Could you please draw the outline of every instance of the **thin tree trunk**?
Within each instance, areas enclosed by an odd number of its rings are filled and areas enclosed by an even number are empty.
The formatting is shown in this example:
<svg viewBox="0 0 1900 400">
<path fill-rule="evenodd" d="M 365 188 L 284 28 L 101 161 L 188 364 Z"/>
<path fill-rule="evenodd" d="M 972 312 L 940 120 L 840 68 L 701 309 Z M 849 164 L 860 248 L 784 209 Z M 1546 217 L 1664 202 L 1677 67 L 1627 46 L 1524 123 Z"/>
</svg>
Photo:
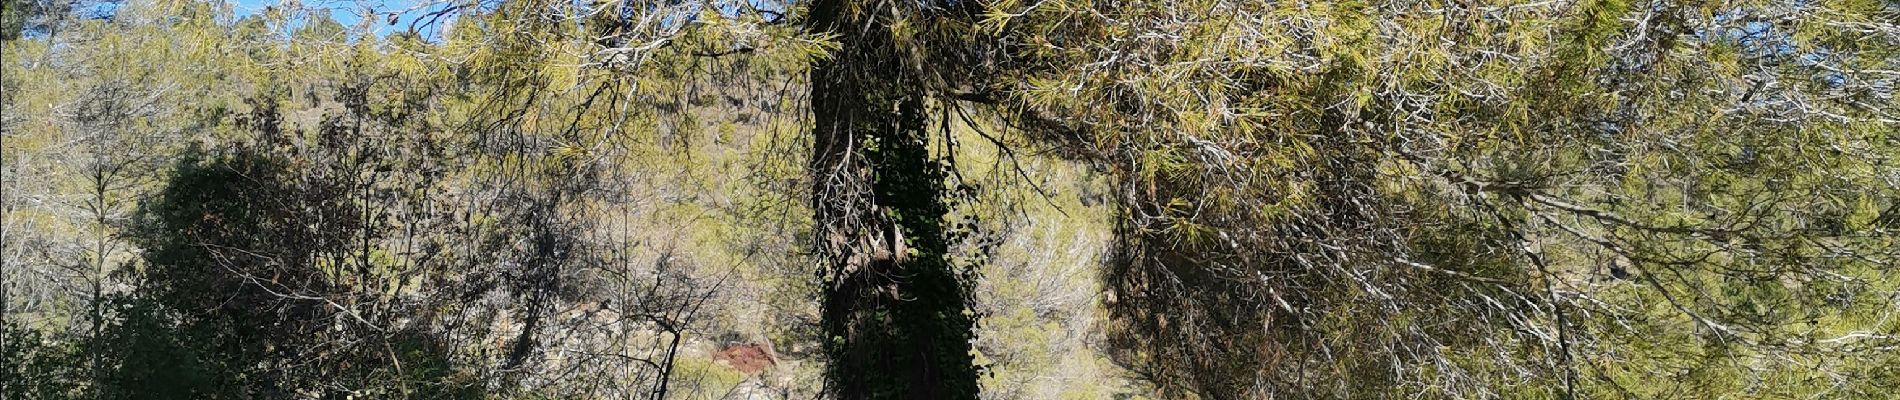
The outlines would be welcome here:
<svg viewBox="0 0 1900 400">
<path fill-rule="evenodd" d="M 5 327 L 9 320 L 10 295 L 9 284 L 7 275 L 9 271 L 6 260 L 8 259 L 7 244 L 10 240 L 7 230 L 9 223 L 10 207 L 6 182 L 7 174 L 10 168 L 6 154 L 5 138 L 9 130 L 4 125 L 4 117 L 0 117 L 0 327 Z M 10 393 L 7 380 L 0 380 L 0 400 L 5 400 L 6 394 Z M 7 335 L 0 331 L 0 350 L 10 350 Z M 0 98 L 0 115 L 4 115 L 6 101 Z M 8 90 L 14 89 L 8 86 Z"/>
<path fill-rule="evenodd" d="M 106 263 L 108 240 L 107 222 L 108 210 L 107 198 L 111 176 L 107 169 L 108 161 L 104 151 L 103 137 L 94 137 L 92 147 L 94 160 L 92 181 L 95 197 L 92 209 L 95 224 L 92 274 L 90 281 L 89 305 L 90 333 L 90 340 L 98 340 L 102 335 L 104 322 L 103 313 L 103 281 L 106 277 Z M 105 375 L 100 351 L 90 351 L 88 366 L 95 382 Z M 94 391 L 95 397 L 103 396 L 102 392 Z"/>
</svg>

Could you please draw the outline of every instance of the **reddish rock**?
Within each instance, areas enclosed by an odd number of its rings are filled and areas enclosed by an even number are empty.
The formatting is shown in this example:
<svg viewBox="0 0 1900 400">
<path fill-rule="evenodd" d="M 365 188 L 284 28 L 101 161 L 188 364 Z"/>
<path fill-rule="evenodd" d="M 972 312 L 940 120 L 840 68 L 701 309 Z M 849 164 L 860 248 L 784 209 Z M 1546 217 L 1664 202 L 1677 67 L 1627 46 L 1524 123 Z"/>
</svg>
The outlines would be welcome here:
<svg viewBox="0 0 1900 400">
<path fill-rule="evenodd" d="M 712 355 L 714 360 L 725 364 L 744 374 L 756 374 L 765 370 L 776 364 L 776 358 L 768 347 L 763 345 L 746 343 L 729 343 Z"/>
</svg>

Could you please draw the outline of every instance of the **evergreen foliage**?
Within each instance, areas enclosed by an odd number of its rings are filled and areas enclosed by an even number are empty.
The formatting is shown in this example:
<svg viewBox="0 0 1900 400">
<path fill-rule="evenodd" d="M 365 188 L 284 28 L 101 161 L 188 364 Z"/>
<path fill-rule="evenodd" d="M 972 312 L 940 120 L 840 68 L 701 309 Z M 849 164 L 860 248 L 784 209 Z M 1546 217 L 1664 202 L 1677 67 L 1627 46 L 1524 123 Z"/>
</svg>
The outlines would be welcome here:
<svg viewBox="0 0 1900 400">
<path fill-rule="evenodd" d="M 435 1 L 349 12 L 285 2 L 256 10 L 197 0 L 90 3 L 0 0 L 0 374 L 3 398 L 1202 398 L 1887 398 L 1900 379 L 1900 279 L 1894 275 L 1900 205 L 1895 79 L 1900 77 L 1900 7 L 1881 1 L 1274 1 L 1236 0 L 1109 1 Z"/>
</svg>

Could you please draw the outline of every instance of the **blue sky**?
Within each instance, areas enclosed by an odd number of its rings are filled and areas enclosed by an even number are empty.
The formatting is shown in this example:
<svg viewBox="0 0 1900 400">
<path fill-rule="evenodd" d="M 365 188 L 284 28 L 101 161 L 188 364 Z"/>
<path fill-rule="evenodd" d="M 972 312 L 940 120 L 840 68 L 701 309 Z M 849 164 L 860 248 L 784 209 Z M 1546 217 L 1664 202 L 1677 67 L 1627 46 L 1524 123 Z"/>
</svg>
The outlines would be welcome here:
<svg viewBox="0 0 1900 400">
<path fill-rule="evenodd" d="M 376 20 L 371 29 L 378 36 L 385 36 L 391 33 L 407 30 L 412 22 L 439 6 L 417 8 L 417 6 L 433 3 L 427 0 L 305 0 L 300 2 L 301 6 L 307 9 L 328 9 L 332 18 L 345 26 L 356 26 L 373 11 Z M 241 17 L 258 13 L 267 7 L 282 4 L 283 0 L 232 0 L 235 15 Z M 389 13 L 401 13 L 394 25 L 388 24 L 385 19 Z"/>
<path fill-rule="evenodd" d="M 299 5 L 306 9 L 328 9 L 333 19 L 346 26 L 355 27 L 373 12 L 376 22 L 370 27 L 376 36 L 384 36 L 409 29 L 410 25 L 430 12 L 441 8 L 449 2 L 438 0 L 302 0 Z M 225 0 L 232 2 L 236 16 L 241 17 L 258 13 L 267 7 L 281 4 L 285 0 Z M 782 12 L 791 0 L 748 0 L 755 8 Z M 418 28 L 426 39 L 435 37 L 441 26 Z M 389 13 L 400 13 L 395 24 L 386 23 Z M 737 7 L 731 3 L 725 3 L 726 7 Z M 447 18 L 437 22 L 446 24 Z"/>
</svg>

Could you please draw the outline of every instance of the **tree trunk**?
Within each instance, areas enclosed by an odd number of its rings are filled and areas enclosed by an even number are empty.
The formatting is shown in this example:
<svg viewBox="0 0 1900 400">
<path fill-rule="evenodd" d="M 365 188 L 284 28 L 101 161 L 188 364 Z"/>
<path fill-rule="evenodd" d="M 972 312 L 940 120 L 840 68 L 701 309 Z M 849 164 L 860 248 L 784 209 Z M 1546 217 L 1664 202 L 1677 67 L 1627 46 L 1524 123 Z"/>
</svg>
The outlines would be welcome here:
<svg viewBox="0 0 1900 400">
<path fill-rule="evenodd" d="M 973 317 L 965 311 L 965 282 L 949 263 L 943 218 L 948 209 L 944 194 L 945 164 L 930 156 L 926 88 L 890 33 L 888 20 L 890 1 L 846 6 L 847 0 L 813 2 L 807 30 L 835 35 L 842 46 L 832 57 L 817 64 L 811 72 L 814 143 L 808 172 L 813 176 L 814 246 L 823 262 L 826 285 L 822 313 L 827 353 L 831 358 L 827 374 L 829 390 L 839 399 L 972 399 L 977 396 L 977 375 L 970 352 Z"/>
</svg>

